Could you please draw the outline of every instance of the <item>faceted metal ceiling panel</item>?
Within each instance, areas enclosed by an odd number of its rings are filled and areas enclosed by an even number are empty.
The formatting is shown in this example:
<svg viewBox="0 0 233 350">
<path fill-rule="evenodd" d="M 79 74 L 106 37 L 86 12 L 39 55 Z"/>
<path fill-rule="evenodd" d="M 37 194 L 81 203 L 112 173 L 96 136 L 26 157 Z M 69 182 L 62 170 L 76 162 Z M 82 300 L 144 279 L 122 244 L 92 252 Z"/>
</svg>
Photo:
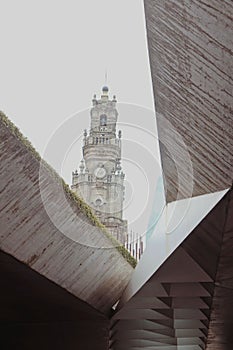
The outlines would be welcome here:
<svg viewBox="0 0 233 350">
<path fill-rule="evenodd" d="M 216 205 L 226 193 L 228 191 L 226 190 L 218 192 L 185 199 L 167 204 L 154 229 L 154 231 L 147 243 L 147 248 L 135 270 L 135 271 L 132 275 L 131 279 L 122 296 L 119 304 L 120 306 L 126 303 L 148 280 L 155 272 L 174 251 L 205 217 Z M 199 245 L 197 241 L 197 250 Z"/>
<path fill-rule="evenodd" d="M 111 321 L 111 350 L 131 349 L 162 349 L 167 350 L 188 349 L 192 350 L 203 349 L 228 350 L 232 349 L 232 336 L 230 331 L 233 325 L 233 315 L 231 306 L 233 297 L 233 191 L 232 189 L 218 203 L 193 231 L 130 299 L 124 303 L 124 299 L 119 305 Z M 152 264 L 157 255 L 155 250 L 154 257 L 150 256 Z"/>
</svg>

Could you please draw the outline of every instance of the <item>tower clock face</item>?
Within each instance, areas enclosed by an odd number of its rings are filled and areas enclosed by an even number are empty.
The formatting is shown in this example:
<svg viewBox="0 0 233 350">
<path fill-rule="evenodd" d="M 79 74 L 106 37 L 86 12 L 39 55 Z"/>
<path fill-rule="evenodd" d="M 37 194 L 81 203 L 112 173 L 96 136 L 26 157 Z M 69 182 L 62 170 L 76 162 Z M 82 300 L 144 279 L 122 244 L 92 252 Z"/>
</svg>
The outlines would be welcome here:
<svg viewBox="0 0 233 350">
<path fill-rule="evenodd" d="M 96 177 L 101 179 L 105 177 L 106 173 L 106 170 L 102 167 L 97 167 L 95 170 L 95 175 Z"/>
</svg>

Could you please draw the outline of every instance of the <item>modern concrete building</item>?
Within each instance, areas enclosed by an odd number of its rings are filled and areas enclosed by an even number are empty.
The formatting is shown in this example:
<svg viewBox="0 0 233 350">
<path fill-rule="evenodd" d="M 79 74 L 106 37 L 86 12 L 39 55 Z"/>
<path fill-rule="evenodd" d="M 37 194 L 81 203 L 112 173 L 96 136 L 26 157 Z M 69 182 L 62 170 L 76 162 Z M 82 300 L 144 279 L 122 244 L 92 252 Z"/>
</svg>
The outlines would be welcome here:
<svg viewBox="0 0 233 350">
<path fill-rule="evenodd" d="M 233 162 L 233 3 L 227 0 L 220 1 L 210 0 L 200 1 L 184 0 L 144 0 L 145 9 L 148 45 L 154 94 L 164 181 L 164 188 L 167 204 L 154 232 L 151 237 L 146 250 L 118 304 L 117 310 L 112 318 L 110 348 L 116 350 L 137 350 L 141 349 L 160 350 L 231 350 L 233 346 L 232 330 L 233 326 L 233 213 L 232 198 Z"/>
<path fill-rule="evenodd" d="M 1 311 L 0 316 L 2 330 L 1 341 L 5 349 L 30 350 L 49 349 L 151 350 L 231 350 L 233 346 L 233 197 L 233 129 L 233 80 L 233 6 L 231 1 L 201 0 L 144 0 L 149 52 L 153 84 L 166 198 L 166 206 L 149 240 L 145 251 L 135 270 L 129 265 L 130 258 L 125 251 L 114 246 L 82 200 L 75 197 L 43 161 L 14 126 L 0 113 L 0 192 L 1 196 L 0 209 L 0 267 L 2 286 L 0 290 Z M 93 112 L 97 106 L 97 119 L 93 116 L 91 131 L 102 155 L 102 136 L 99 121 L 106 122 L 108 114 L 100 109 L 108 102 L 107 91 L 103 90 L 102 100 L 94 101 Z M 113 156 L 109 163 L 97 163 L 85 174 L 84 167 L 82 176 L 91 175 L 103 180 L 111 168 L 109 164 L 120 164 Z M 87 160 L 91 159 L 91 133 L 84 135 L 84 144 Z M 96 196 L 91 200 L 98 208 L 101 203 Z M 115 143 L 114 126 L 109 132 Z M 116 155 L 121 154 L 114 143 Z M 111 115 L 114 125 L 116 115 Z"/>
</svg>

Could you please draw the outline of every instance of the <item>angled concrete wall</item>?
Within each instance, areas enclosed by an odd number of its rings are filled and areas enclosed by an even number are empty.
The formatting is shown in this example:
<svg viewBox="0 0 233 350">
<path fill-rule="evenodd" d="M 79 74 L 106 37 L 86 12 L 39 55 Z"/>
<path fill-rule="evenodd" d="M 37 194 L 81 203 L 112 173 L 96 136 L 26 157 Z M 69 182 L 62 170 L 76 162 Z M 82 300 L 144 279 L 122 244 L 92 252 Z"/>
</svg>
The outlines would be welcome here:
<svg viewBox="0 0 233 350">
<path fill-rule="evenodd" d="M 215 0 L 196 1 L 190 0 L 144 0 L 149 53 L 159 135 L 167 201 L 188 197 L 221 190 L 231 186 L 233 177 L 233 81 L 233 3 L 228 0 L 219 1 Z"/>
<path fill-rule="evenodd" d="M 115 246 L 98 225 L 86 206 L 76 201 L 56 176 L 48 167 L 43 167 L 40 173 L 40 161 L 37 154 L 30 150 L 12 124 L 7 122 L 3 115 L 0 115 L 0 194 L 1 198 L 0 207 L 0 243 L 1 249 L 23 262 L 36 271 L 103 313 L 108 313 L 114 303 L 118 300 L 129 280 L 133 269 Z"/>
</svg>

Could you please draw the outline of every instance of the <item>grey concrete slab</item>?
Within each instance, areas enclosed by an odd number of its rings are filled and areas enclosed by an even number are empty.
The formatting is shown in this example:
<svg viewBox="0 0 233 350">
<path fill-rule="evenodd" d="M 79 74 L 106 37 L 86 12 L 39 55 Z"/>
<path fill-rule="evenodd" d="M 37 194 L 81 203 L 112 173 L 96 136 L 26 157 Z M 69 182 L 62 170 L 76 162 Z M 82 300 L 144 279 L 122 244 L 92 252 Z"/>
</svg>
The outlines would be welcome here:
<svg viewBox="0 0 233 350">
<path fill-rule="evenodd" d="M 233 6 L 232 1 L 226 0 L 219 1 L 215 0 L 181 0 L 144 0 L 149 54 L 157 120 L 167 201 L 218 191 L 231 186 L 233 178 L 233 84 Z"/>
<path fill-rule="evenodd" d="M 106 235 L 84 203 L 75 200 L 55 173 L 47 166 L 42 167 L 43 171 L 41 174 L 41 162 L 37 155 L 23 138 L 14 126 L 0 118 L 0 191 L 1 195 L 0 210 L 0 239 L 1 249 L 23 262 L 42 275 L 61 286 L 74 295 L 104 313 L 108 313 L 115 302 L 119 299 L 131 276 L 133 269 L 120 252 L 113 241 Z"/>
</svg>

